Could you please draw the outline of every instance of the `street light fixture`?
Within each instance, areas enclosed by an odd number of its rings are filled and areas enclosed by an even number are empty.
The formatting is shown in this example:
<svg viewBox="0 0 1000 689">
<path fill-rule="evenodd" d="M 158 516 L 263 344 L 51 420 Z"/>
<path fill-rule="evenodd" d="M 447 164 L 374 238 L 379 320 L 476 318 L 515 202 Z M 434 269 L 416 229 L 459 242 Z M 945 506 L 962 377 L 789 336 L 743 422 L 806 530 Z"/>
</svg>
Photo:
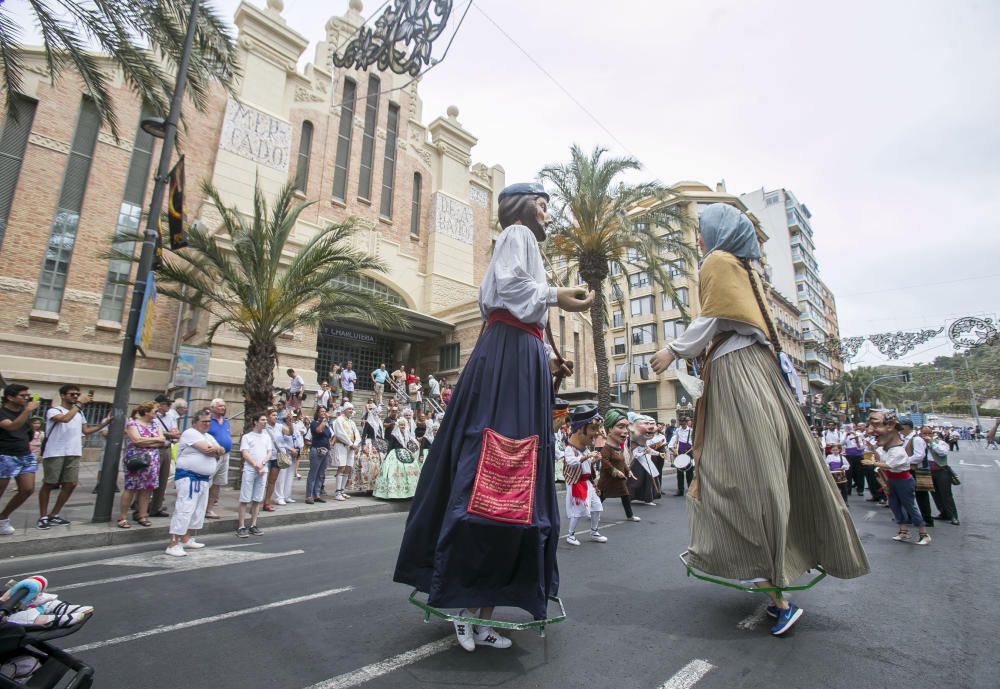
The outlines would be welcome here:
<svg viewBox="0 0 1000 689">
<path fill-rule="evenodd" d="M 140 124 L 141 129 L 156 139 L 164 139 L 166 135 L 166 129 L 167 125 L 165 119 L 158 117 L 149 117 L 142 120 Z"/>
</svg>

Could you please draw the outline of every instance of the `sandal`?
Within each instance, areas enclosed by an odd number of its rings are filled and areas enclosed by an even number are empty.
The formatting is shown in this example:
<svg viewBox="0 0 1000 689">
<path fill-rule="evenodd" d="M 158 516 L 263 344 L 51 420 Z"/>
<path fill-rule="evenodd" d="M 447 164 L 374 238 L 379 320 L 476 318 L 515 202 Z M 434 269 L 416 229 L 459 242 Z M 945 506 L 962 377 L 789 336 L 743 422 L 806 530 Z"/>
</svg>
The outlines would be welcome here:
<svg viewBox="0 0 1000 689">
<path fill-rule="evenodd" d="M 136 519 L 137 523 L 141 525 L 141 526 L 148 527 L 152 526 L 152 522 L 147 518 L 143 517 L 144 518 Z"/>
<path fill-rule="evenodd" d="M 130 529 L 131 527 L 127 519 L 120 519 L 117 523 L 118 528 L 123 529 Z"/>
</svg>

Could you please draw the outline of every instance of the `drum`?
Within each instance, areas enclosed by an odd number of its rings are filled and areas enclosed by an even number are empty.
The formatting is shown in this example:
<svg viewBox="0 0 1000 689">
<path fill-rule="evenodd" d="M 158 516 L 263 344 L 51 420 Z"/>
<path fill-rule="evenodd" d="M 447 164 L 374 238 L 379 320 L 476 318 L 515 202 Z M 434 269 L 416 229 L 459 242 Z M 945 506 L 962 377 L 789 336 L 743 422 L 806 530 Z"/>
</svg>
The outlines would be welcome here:
<svg viewBox="0 0 1000 689">
<path fill-rule="evenodd" d="M 839 486 L 847 484 L 847 478 L 845 470 L 833 470 L 831 472 L 836 483 Z"/>
<path fill-rule="evenodd" d="M 682 471 L 688 469 L 691 465 L 692 461 L 690 455 L 686 454 L 681 454 L 674 458 L 673 465 L 676 469 Z"/>
</svg>

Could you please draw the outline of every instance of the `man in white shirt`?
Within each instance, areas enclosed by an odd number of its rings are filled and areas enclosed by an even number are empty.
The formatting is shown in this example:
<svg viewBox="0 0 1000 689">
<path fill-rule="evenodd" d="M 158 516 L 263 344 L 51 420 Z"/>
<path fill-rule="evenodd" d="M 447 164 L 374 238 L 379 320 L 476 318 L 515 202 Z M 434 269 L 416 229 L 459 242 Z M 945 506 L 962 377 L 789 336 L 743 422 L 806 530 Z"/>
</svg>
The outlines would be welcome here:
<svg viewBox="0 0 1000 689">
<path fill-rule="evenodd" d="M 304 379 L 289 367 L 286 372 L 291 380 L 288 391 L 289 392 L 286 407 L 301 411 L 302 401 L 305 386 Z"/>
<path fill-rule="evenodd" d="M 346 493 L 346 486 L 354 464 L 356 452 L 360 449 L 360 435 L 353 419 L 354 408 L 352 403 L 348 402 L 343 405 L 342 413 L 332 422 L 333 439 L 332 466 L 336 468 L 336 492 L 334 499 L 340 501 L 346 500 L 350 497 Z"/>
<path fill-rule="evenodd" d="M 920 469 L 930 470 L 927 455 L 927 444 L 914 428 L 912 420 L 907 416 L 899 420 L 902 426 L 902 441 L 913 471 Z M 927 526 L 934 527 L 934 522 L 929 491 L 925 490 L 915 490 L 915 498 L 921 512 L 923 520 Z"/>
<path fill-rule="evenodd" d="M 693 429 L 689 417 L 683 417 L 680 421 L 680 426 L 672 433 L 668 446 L 673 460 L 680 455 L 687 455 L 690 459 L 690 454 L 693 447 Z M 680 496 L 685 495 L 685 482 L 688 489 L 694 478 L 694 464 L 689 458 L 683 467 L 675 467 L 676 471 L 677 490 L 675 495 Z"/>
<path fill-rule="evenodd" d="M 843 432 L 838 429 L 838 424 L 830 421 L 823 433 L 824 454 L 828 455 L 833 445 L 839 445 L 843 446 L 845 438 Z"/>
<path fill-rule="evenodd" d="M 353 402 L 353 394 L 357 378 L 357 374 L 353 369 L 353 361 L 348 361 L 340 374 L 343 393 L 343 397 L 349 401 Z"/>
<path fill-rule="evenodd" d="M 172 459 L 172 446 L 178 442 L 181 432 L 177 424 L 178 417 L 169 414 L 176 401 L 165 395 L 160 395 L 155 398 L 157 406 L 154 423 L 168 441 L 168 445 L 159 449 L 160 458 L 158 487 L 154 490 L 149 508 L 151 517 L 169 517 L 169 512 L 164 507 L 166 490 L 169 483 Z"/>
<path fill-rule="evenodd" d="M 209 432 L 212 416 L 211 410 L 206 408 L 196 413 L 191 427 L 184 431 L 179 439 L 175 478 L 176 496 L 170 528 L 170 539 L 166 551 L 168 555 L 180 557 L 187 555 L 184 548 L 199 549 L 205 546 L 189 534 L 202 528 L 208 505 L 209 487 L 219 459 L 227 453 Z"/>
<path fill-rule="evenodd" d="M 42 454 L 43 484 L 39 493 L 40 516 L 36 524 L 37 528 L 44 530 L 54 525 L 69 525 L 70 521 L 61 517 L 60 513 L 78 484 L 79 466 L 82 455 L 83 436 L 98 432 L 107 426 L 114 417 L 110 415 L 96 425 L 88 424 L 81 410 L 82 405 L 92 402 L 91 394 L 82 397 L 77 385 L 65 384 L 59 390 L 61 405 L 50 408 L 46 414 L 45 435 Z M 51 491 L 61 486 L 51 515 L 48 510 Z"/>
<path fill-rule="evenodd" d="M 258 414 L 255 419 L 253 429 L 241 437 L 240 450 L 244 463 L 243 468 L 238 516 L 239 522 L 237 537 L 244 538 L 253 535 L 257 536 L 263 533 L 257 526 L 257 520 L 264 495 L 268 464 L 275 452 L 273 441 L 266 429 L 268 418 L 266 414 Z M 247 504 L 251 506 L 251 524 L 248 531 L 245 525 Z"/>
</svg>

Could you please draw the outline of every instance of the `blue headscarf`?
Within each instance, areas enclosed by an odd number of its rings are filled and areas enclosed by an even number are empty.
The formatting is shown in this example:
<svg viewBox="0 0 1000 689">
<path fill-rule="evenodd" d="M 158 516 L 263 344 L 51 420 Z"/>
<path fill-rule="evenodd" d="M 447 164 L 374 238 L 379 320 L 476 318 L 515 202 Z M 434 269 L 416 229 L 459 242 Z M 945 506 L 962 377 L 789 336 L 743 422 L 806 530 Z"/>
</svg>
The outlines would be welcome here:
<svg viewBox="0 0 1000 689">
<path fill-rule="evenodd" d="M 704 208 L 699 214 L 700 230 L 706 246 L 706 258 L 712 251 L 721 250 L 730 253 L 737 257 L 755 260 L 760 258 L 760 250 L 754 227 L 749 218 L 733 206 L 722 203 L 715 203 Z"/>
</svg>

